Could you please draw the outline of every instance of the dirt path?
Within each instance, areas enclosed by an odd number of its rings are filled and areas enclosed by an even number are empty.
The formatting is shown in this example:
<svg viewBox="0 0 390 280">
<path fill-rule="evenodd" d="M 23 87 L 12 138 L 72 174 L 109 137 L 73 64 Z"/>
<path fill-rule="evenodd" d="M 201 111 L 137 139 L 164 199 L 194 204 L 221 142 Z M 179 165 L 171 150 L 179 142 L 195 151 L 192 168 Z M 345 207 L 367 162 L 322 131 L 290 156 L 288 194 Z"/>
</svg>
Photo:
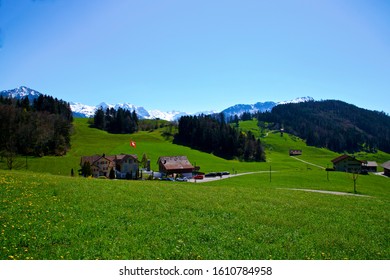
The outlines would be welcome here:
<svg viewBox="0 0 390 280">
<path fill-rule="evenodd" d="M 312 192 L 328 194 L 338 195 L 349 196 L 369 197 L 372 197 L 367 195 L 362 195 L 350 193 L 340 192 L 332 191 L 318 190 L 308 189 L 304 189 L 286 188 L 278 188 L 276 189 L 283 190 L 290 190 L 301 191 Z"/>
<path fill-rule="evenodd" d="M 326 170 L 324 169 L 326 168 L 312 163 L 308 162 L 296 157 L 292 156 L 290 156 L 290 157 L 302 162 L 319 168 Z"/>
</svg>

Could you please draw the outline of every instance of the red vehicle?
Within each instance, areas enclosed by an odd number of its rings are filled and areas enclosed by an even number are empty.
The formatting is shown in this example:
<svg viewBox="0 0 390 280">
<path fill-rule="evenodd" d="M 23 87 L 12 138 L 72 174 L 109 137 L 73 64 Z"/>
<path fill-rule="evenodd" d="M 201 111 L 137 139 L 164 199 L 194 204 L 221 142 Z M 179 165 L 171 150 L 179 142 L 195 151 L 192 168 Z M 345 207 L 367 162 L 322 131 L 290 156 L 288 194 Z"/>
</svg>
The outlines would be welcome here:
<svg viewBox="0 0 390 280">
<path fill-rule="evenodd" d="M 204 176 L 202 175 L 197 175 L 192 178 L 194 179 L 204 179 Z"/>
</svg>

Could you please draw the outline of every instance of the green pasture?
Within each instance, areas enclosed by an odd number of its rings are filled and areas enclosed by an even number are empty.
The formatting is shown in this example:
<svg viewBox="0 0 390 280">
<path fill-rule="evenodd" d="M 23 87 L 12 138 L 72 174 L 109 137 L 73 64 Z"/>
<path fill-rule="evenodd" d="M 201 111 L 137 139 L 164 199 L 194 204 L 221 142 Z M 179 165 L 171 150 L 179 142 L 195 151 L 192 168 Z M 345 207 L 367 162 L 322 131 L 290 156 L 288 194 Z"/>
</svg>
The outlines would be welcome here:
<svg viewBox="0 0 390 280">
<path fill-rule="evenodd" d="M 245 131 L 250 130 L 258 137 L 262 136 L 261 140 L 266 150 L 266 163 L 248 163 L 235 160 L 227 160 L 183 146 L 172 144 L 172 139 L 167 139 L 162 136 L 164 128 L 156 129 L 150 132 L 143 131 L 130 135 L 111 134 L 94 128 L 90 128 L 86 119 L 76 119 L 74 123 L 74 129 L 71 142 L 72 146 L 66 155 L 61 157 L 49 156 L 40 158 L 32 157 L 19 157 L 15 159 L 14 170 L 24 170 L 69 176 L 72 168 L 76 174 L 80 166 L 80 158 L 85 155 L 104 154 L 115 154 L 126 153 L 135 154 L 141 159 L 144 153 L 151 159 L 152 169 L 158 170 L 157 161 L 160 156 L 186 155 L 192 163 L 200 166 L 203 172 L 221 171 L 238 172 L 248 172 L 269 170 L 270 165 L 272 170 L 304 170 L 310 168 L 319 169 L 288 156 L 289 149 L 301 149 L 304 153 L 298 158 L 323 167 L 332 166 L 331 160 L 339 155 L 326 149 L 321 149 L 308 146 L 300 139 L 285 132 L 282 138 L 279 132 L 269 131 L 261 134 L 256 121 L 250 121 L 240 122 L 240 128 Z M 390 159 L 390 155 L 379 151 L 375 154 L 361 153 L 355 156 L 363 160 L 375 160 L 382 163 Z M 137 148 L 129 147 L 130 139 L 136 142 Z M 6 169 L 5 161 L 0 162 L 0 169 Z"/>
<path fill-rule="evenodd" d="M 182 146 L 172 144 L 171 140 L 162 136 L 163 129 L 156 129 L 150 132 L 140 132 L 133 135 L 112 135 L 96 129 L 89 128 L 86 119 L 75 119 L 71 150 L 63 157 L 26 158 L 17 158 L 14 171 L 5 171 L 5 163 L 0 161 L 0 181 L 0 259 L 6 260 L 13 259 L 390 259 L 390 179 L 377 175 L 360 175 L 357 180 L 357 196 L 302 191 L 308 189 L 353 194 L 353 181 L 350 174 L 341 172 L 327 172 L 321 168 L 300 161 L 288 156 L 288 149 L 302 149 L 303 154 L 298 158 L 325 168 L 337 154 L 327 150 L 309 147 L 301 140 L 290 135 L 270 131 L 260 134 L 255 121 L 240 122 L 240 128 L 257 132 L 266 148 L 267 162 L 253 163 L 226 160 Z M 78 170 L 81 155 L 128 153 L 136 154 L 141 158 L 143 153 L 147 154 L 155 169 L 158 156 L 185 155 L 204 172 L 217 171 L 262 172 L 205 183 L 186 183 L 159 181 L 137 181 L 90 179 L 70 176 L 70 169 Z M 379 152 L 375 154 L 360 153 L 359 159 L 376 160 L 380 163 L 390 159 L 388 154 Z M 130 138 L 138 144 L 135 149 L 129 146 Z"/>
<path fill-rule="evenodd" d="M 322 172 L 313 170 L 296 173 L 288 171 L 273 173 L 271 183 L 267 173 L 253 174 L 207 183 L 180 183 L 161 181 L 130 181 L 77 178 L 18 171 L 0 171 L 0 228 L 1 233 L 0 259 L 307 259 L 390 259 L 390 200 L 388 178 L 371 175 L 359 178 L 358 191 L 368 197 L 345 196 L 289 190 L 293 187 L 351 192 L 352 183 L 346 174 L 334 173 L 328 182 Z"/>
<path fill-rule="evenodd" d="M 76 173 L 80 167 L 80 158 L 85 155 L 106 154 L 108 155 L 124 153 L 135 154 L 141 159 L 144 153 L 151 159 L 152 168 L 158 170 L 157 161 L 160 156 L 165 156 L 186 155 L 192 163 L 200 166 L 202 172 L 221 171 L 233 171 L 242 172 L 262 170 L 267 168 L 264 164 L 254 163 L 245 163 L 234 160 L 228 161 L 207 153 L 200 152 L 184 146 L 172 144 L 172 139 L 165 139 L 162 135 L 165 129 L 157 129 L 150 132 L 143 131 L 130 135 L 111 134 L 100 130 L 88 127 L 87 119 L 75 119 L 74 124 L 74 129 L 71 142 L 72 146 L 66 155 L 61 157 L 47 156 L 41 158 L 31 157 L 22 157 L 16 158 L 14 165 L 14 169 L 19 170 L 26 170 L 26 164 L 29 171 L 48 173 L 56 175 L 61 175 L 70 176 L 72 167 Z M 137 145 L 135 149 L 129 145 L 130 139 L 136 142 Z M 0 162 L 0 169 L 6 169 L 5 161 Z"/>
<path fill-rule="evenodd" d="M 240 128 L 247 131 L 250 130 L 256 137 L 260 137 L 262 142 L 266 149 L 267 162 L 277 165 L 281 169 L 294 168 L 294 163 L 299 161 L 292 158 L 288 159 L 286 156 L 288 155 L 290 149 L 302 150 L 302 155 L 296 157 L 296 158 L 324 167 L 322 168 L 332 167 L 331 160 L 341 155 L 324 148 L 318 148 L 311 146 L 307 146 L 303 140 L 295 136 L 283 132 L 283 137 L 279 131 L 264 131 L 260 134 L 260 129 L 258 128 L 256 119 L 251 121 L 240 122 Z M 372 153 L 360 152 L 352 155 L 361 160 L 377 161 L 379 165 L 389 160 L 390 160 L 390 154 L 379 151 L 376 153 Z M 316 168 L 314 167 L 306 164 L 306 168 Z M 383 169 L 379 166 L 378 171 L 383 171 Z"/>
</svg>

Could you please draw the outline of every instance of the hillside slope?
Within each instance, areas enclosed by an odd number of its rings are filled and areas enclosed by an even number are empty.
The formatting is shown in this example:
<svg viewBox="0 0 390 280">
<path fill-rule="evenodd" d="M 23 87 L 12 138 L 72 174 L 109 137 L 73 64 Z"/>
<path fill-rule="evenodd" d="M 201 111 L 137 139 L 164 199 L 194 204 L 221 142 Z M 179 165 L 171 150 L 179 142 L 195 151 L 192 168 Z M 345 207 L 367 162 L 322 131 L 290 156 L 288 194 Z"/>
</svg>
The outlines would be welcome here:
<svg viewBox="0 0 390 280">
<path fill-rule="evenodd" d="M 74 130 L 71 140 L 71 148 L 65 156 L 46 156 L 41 158 L 31 157 L 20 157 L 15 159 L 15 169 L 69 176 L 72 168 L 77 175 L 81 156 L 100 154 L 117 154 L 124 153 L 135 154 L 141 159 L 144 152 L 151 161 L 152 169 L 157 170 L 157 163 L 158 157 L 163 156 L 186 155 L 192 163 L 200 166 L 202 172 L 224 171 L 239 172 L 266 171 L 272 166 L 272 170 L 307 170 L 307 165 L 288 156 L 289 149 L 303 149 L 302 159 L 324 167 L 331 163 L 331 159 L 336 158 L 339 154 L 331 151 L 310 146 L 300 139 L 286 133 L 281 138 L 278 132 L 268 132 L 261 139 L 267 155 L 267 162 L 242 162 L 235 160 L 226 160 L 211 154 L 195 150 L 184 146 L 172 144 L 172 140 L 163 138 L 164 129 L 157 129 L 153 131 L 143 131 L 130 135 L 112 134 L 89 127 L 87 120 L 83 118 L 79 119 L 75 118 L 74 123 Z M 390 159 L 390 155 L 382 152 L 373 154 L 369 153 L 358 154 L 358 159 L 373 160 L 382 163 Z M 240 128 L 245 131 L 251 130 L 255 136 L 260 138 L 261 134 L 256 120 L 240 122 Z M 136 148 L 130 147 L 129 143 L 130 139 L 136 142 Z M 6 169 L 5 159 L 0 164 L 0 169 Z"/>
<path fill-rule="evenodd" d="M 319 147 L 324 147 L 337 152 L 373 151 L 380 150 L 390 153 L 390 116 L 382 112 L 366 110 L 344 102 L 335 100 L 328 100 L 324 101 L 313 101 L 294 104 L 285 104 L 274 107 L 271 112 L 259 113 L 257 116 L 260 121 L 273 123 L 277 127 L 306 140 L 307 144 Z"/>
<path fill-rule="evenodd" d="M 46 156 L 41 158 L 29 157 L 22 157 L 15 159 L 15 169 L 26 169 L 26 160 L 28 170 L 36 172 L 42 172 L 70 176 L 72 167 L 76 173 L 80 166 L 80 156 L 100 154 L 104 153 L 108 155 L 125 153 L 130 154 L 135 154 L 141 159 L 144 152 L 151 161 L 152 169 L 157 170 L 157 161 L 160 156 L 186 155 L 192 163 L 200 166 L 202 172 L 221 171 L 230 171 L 247 172 L 267 169 L 266 165 L 257 163 L 250 163 L 240 162 L 236 160 L 226 160 L 210 154 L 202 152 L 180 145 L 172 144 L 172 140 L 167 140 L 162 136 L 164 129 L 157 129 L 153 131 L 142 131 L 132 134 L 110 134 L 104 131 L 89 127 L 88 120 L 84 118 L 74 119 L 74 132 L 71 138 L 71 148 L 65 156 L 58 157 L 52 156 Z M 133 148 L 129 145 L 130 139 L 136 142 L 136 148 Z M 6 169 L 5 162 L 0 162 L 0 168 Z"/>
<path fill-rule="evenodd" d="M 2 226 L 3 243 L 0 249 L 0 260 L 13 259 L 70 259 L 150 259 L 322 259 L 335 259 L 388 260 L 390 255 L 388 226 L 390 217 L 388 178 L 371 174 L 359 177 L 357 190 L 360 196 L 352 195 L 353 182 L 349 173 L 331 171 L 328 178 L 326 172 L 288 156 L 288 148 L 302 149 L 304 154 L 300 158 L 323 167 L 337 154 L 328 150 L 309 147 L 300 139 L 285 133 L 283 137 L 276 131 L 260 131 L 255 120 L 238 123 L 244 131 L 250 130 L 262 139 L 268 154 L 266 163 L 247 163 L 224 160 L 209 154 L 173 144 L 161 136 L 162 130 L 125 135 L 114 135 L 89 127 L 86 119 L 76 119 L 71 151 L 64 157 L 28 158 L 28 172 L 22 164 L 19 171 L 0 171 L 0 192 L 2 199 L 0 206 L 0 222 Z M 70 168 L 77 168 L 81 155 L 100 153 L 148 153 L 153 164 L 159 155 L 184 154 L 201 166 L 203 171 L 228 170 L 235 168 L 238 172 L 268 170 L 272 166 L 273 173 L 264 172 L 201 184 L 177 182 L 156 181 L 96 180 L 70 176 Z M 342 192 L 347 195 L 301 191 L 304 190 Z M 138 143 L 136 149 L 128 147 L 130 138 Z M 60 176 L 31 172 L 35 171 L 66 175 Z M 20 158 L 18 163 L 24 163 L 25 158 Z"/>
</svg>

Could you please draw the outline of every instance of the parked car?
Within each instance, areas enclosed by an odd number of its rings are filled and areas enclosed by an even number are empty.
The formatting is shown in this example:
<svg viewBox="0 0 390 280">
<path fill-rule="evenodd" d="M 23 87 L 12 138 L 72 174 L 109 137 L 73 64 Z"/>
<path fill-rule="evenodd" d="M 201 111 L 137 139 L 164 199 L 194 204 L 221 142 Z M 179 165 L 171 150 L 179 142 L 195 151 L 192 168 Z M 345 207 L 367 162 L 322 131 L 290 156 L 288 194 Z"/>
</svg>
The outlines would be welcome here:
<svg viewBox="0 0 390 280">
<path fill-rule="evenodd" d="M 200 180 L 204 179 L 204 176 L 202 175 L 195 175 L 193 178 L 193 179 Z"/>
<path fill-rule="evenodd" d="M 217 173 L 213 172 L 206 174 L 205 177 L 216 177 L 217 175 Z"/>
<path fill-rule="evenodd" d="M 164 178 L 159 178 L 159 180 L 166 181 L 173 181 L 175 180 L 171 177 L 166 177 Z"/>
<path fill-rule="evenodd" d="M 230 175 L 230 172 L 226 171 L 222 172 L 222 175 Z"/>
<path fill-rule="evenodd" d="M 184 178 L 176 178 L 176 181 L 183 182 L 187 182 L 188 181 L 187 177 L 182 177 Z"/>
</svg>

